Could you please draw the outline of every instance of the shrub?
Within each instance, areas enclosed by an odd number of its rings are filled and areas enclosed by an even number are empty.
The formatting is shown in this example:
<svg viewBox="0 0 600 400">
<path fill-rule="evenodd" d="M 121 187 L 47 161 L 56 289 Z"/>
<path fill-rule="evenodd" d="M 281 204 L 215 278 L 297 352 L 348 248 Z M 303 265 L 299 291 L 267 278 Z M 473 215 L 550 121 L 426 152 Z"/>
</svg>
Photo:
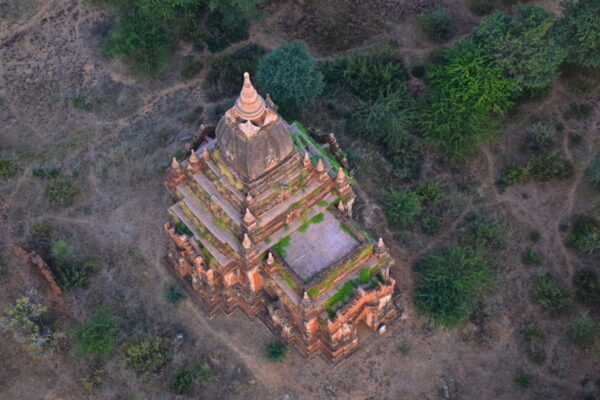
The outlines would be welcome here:
<svg viewBox="0 0 600 400">
<path fill-rule="evenodd" d="M 582 103 L 573 103 L 563 112 L 563 116 L 565 120 L 569 120 L 574 119 L 578 120 L 583 119 L 589 115 L 592 111 L 592 107 L 588 104 Z"/>
<path fill-rule="evenodd" d="M 180 301 L 185 300 L 187 296 L 183 288 L 179 284 L 175 284 L 169 286 L 165 292 L 164 297 L 166 301 L 170 304 L 174 306 L 178 305 Z"/>
<path fill-rule="evenodd" d="M 436 235 L 440 232 L 441 228 L 441 222 L 439 217 L 431 215 L 423 216 L 420 220 L 420 225 L 423 233 L 430 235 Z"/>
<path fill-rule="evenodd" d="M 322 92 L 324 86 L 323 76 L 316 67 L 314 60 L 308 51 L 307 45 L 300 41 L 294 41 L 276 49 L 262 58 L 259 64 L 256 76 L 256 80 L 263 91 L 270 94 L 275 102 L 279 103 L 282 108 L 289 110 L 298 110 L 309 103 Z"/>
<path fill-rule="evenodd" d="M 600 189 L 600 155 L 596 155 L 587 170 L 586 175 L 589 183 L 596 189 Z"/>
<path fill-rule="evenodd" d="M 92 355 L 100 358 L 104 358 L 112 351 L 115 346 L 118 332 L 118 328 L 111 315 L 105 309 L 101 309 L 94 314 L 87 322 L 81 324 L 76 328 L 75 333 L 77 341 L 75 348 L 76 352 L 83 355 Z"/>
<path fill-rule="evenodd" d="M 51 250 L 51 257 L 49 265 L 56 278 L 58 284 L 65 290 L 69 290 L 84 286 L 88 283 L 90 278 L 96 267 L 96 263 L 92 261 L 79 262 L 78 260 L 74 259 L 71 247 L 64 240 L 59 240 L 53 243 Z"/>
<path fill-rule="evenodd" d="M 194 56 L 186 56 L 183 60 L 180 70 L 181 77 L 185 80 L 189 80 L 195 77 L 203 68 L 203 63 Z"/>
<path fill-rule="evenodd" d="M 586 304 L 600 304 L 600 280 L 597 274 L 594 270 L 587 268 L 576 271 L 573 277 L 573 285 L 575 289 L 575 297 L 577 301 Z"/>
<path fill-rule="evenodd" d="M 6 178 L 12 176 L 16 171 L 16 163 L 9 159 L 2 157 L 0 157 L 0 178 Z"/>
<path fill-rule="evenodd" d="M 487 55 L 504 71 L 507 76 L 515 78 L 524 89 L 531 90 L 538 90 L 548 87 L 558 73 L 559 67 L 565 56 L 565 52 L 562 47 L 557 44 L 553 36 L 548 33 L 554 22 L 555 18 L 553 14 L 537 6 L 520 4 L 513 7 L 512 17 L 503 12 L 497 12 L 484 18 L 473 34 L 474 41 L 482 47 Z"/>
<path fill-rule="evenodd" d="M 426 73 L 426 69 L 425 66 L 421 65 L 416 65 L 418 66 L 413 67 L 411 71 L 411 75 L 416 78 L 419 79 L 423 79 Z"/>
<path fill-rule="evenodd" d="M 161 367 L 169 361 L 170 357 L 170 353 L 166 350 L 164 342 L 160 337 L 154 336 L 141 336 L 132 339 L 125 344 L 123 351 L 123 358 L 125 366 L 141 374 L 147 374 L 158 371 Z"/>
<path fill-rule="evenodd" d="M 36 303 L 33 299 L 33 295 L 28 295 L 23 297 L 17 298 L 14 303 L 10 304 L 5 308 L 4 313 L 0 321 L 0 326 L 3 330 L 11 332 L 15 338 L 20 342 L 29 350 L 34 351 L 36 355 L 42 357 L 51 354 L 54 350 L 59 338 L 65 335 L 61 332 L 55 332 L 48 326 L 44 324 L 42 316 L 47 311 L 47 307 L 40 303 Z"/>
<path fill-rule="evenodd" d="M 529 178 L 527 170 L 521 167 L 516 165 L 512 164 L 505 166 L 501 174 L 500 185 L 511 185 L 516 184 L 523 183 L 527 182 Z"/>
<path fill-rule="evenodd" d="M 600 249 L 600 224 L 596 218 L 588 215 L 576 215 L 573 219 L 573 227 L 566 240 L 567 244 L 572 247 L 578 252 L 584 254 L 590 254 Z"/>
<path fill-rule="evenodd" d="M 82 111 L 89 112 L 92 110 L 92 104 L 84 97 L 79 96 L 81 97 L 77 97 L 72 100 L 73 107 L 77 109 Z"/>
<path fill-rule="evenodd" d="M 556 280 L 551 275 L 545 274 L 547 275 L 541 275 L 534 278 L 531 292 L 533 301 L 541 307 L 544 312 L 556 315 L 562 313 L 571 307 L 571 297 L 567 290 L 560 286 Z"/>
<path fill-rule="evenodd" d="M 522 253 L 521 258 L 521 260 L 523 264 L 528 265 L 535 265 L 540 264 L 541 260 L 541 258 L 539 254 L 531 249 L 527 249 Z"/>
<path fill-rule="evenodd" d="M 533 179 L 544 182 L 552 180 L 563 180 L 572 177 L 574 170 L 572 162 L 555 153 L 549 154 L 539 155 L 533 158 L 528 167 L 529 174 Z"/>
<path fill-rule="evenodd" d="M 424 137 L 435 144 L 442 151 L 452 158 L 460 158 L 469 155 L 479 143 L 497 133 L 492 115 L 503 115 L 512 105 L 511 97 L 520 90 L 518 84 L 512 79 L 505 78 L 502 69 L 494 65 L 479 47 L 471 41 L 461 41 L 445 52 L 445 63 L 432 67 L 427 75 L 431 89 L 425 97 L 424 103 L 419 111 L 418 120 Z"/>
<path fill-rule="evenodd" d="M 36 223 L 31 226 L 29 235 L 28 242 L 34 249 L 44 257 L 50 252 L 53 241 L 55 235 L 54 228 L 49 223 L 45 222 L 39 222 L 41 223 Z"/>
<path fill-rule="evenodd" d="M 422 12 L 417 19 L 417 23 L 422 32 L 432 41 L 443 41 L 448 39 L 452 36 L 454 29 L 452 21 L 444 9 L 440 7 L 431 10 Z"/>
<path fill-rule="evenodd" d="M 68 206 L 73 204 L 79 192 L 79 190 L 75 184 L 67 179 L 59 176 L 49 180 L 47 186 L 46 193 L 49 203 L 53 206 Z"/>
<path fill-rule="evenodd" d="M 210 52 L 218 52 L 228 47 L 232 44 L 248 39 L 249 35 L 249 21 L 246 15 L 242 13 L 236 13 L 226 14 L 220 9 L 216 9 L 207 16 L 207 34 L 204 39 Z"/>
<path fill-rule="evenodd" d="M 169 383 L 170 389 L 176 394 L 184 394 L 188 392 L 194 384 L 198 384 L 204 381 L 210 377 L 212 373 L 211 367 L 206 363 L 194 363 L 190 368 L 180 368 L 172 377 Z"/>
<path fill-rule="evenodd" d="M 266 344 L 265 349 L 265 356 L 268 361 L 273 362 L 278 362 L 282 360 L 285 356 L 288 350 L 288 346 L 284 342 L 277 340 L 278 341 L 273 341 Z"/>
<path fill-rule="evenodd" d="M 579 0 L 578 2 L 570 1 L 561 2 L 562 9 L 562 18 L 557 22 L 555 33 L 556 37 L 567 51 L 569 60 L 578 63 L 585 67 L 592 68 L 600 66 L 600 17 L 600 1 L 596 0 Z"/>
<path fill-rule="evenodd" d="M 483 15 L 491 13 L 495 8 L 497 6 L 498 0 L 468 0 L 468 6 L 470 10 L 474 13 L 478 15 Z"/>
<path fill-rule="evenodd" d="M 436 251 L 428 253 L 423 259 L 418 262 L 415 269 L 417 277 L 415 293 L 415 299 L 417 310 L 424 316 L 431 319 L 439 324 L 451 327 L 466 321 L 469 315 L 475 306 L 473 299 L 487 287 L 491 280 L 491 275 L 482 251 L 460 246 L 456 246 L 444 251 Z"/>
<path fill-rule="evenodd" d="M 535 242 L 539 241 L 539 240 L 541 236 L 539 232 L 537 231 L 531 231 L 529 234 L 529 240 L 533 241 L 531 242 Z"/>
<path fill-rule="evenodd" d="M 568 337 L 573 343 L 583 348 L 590 348 L 600 337 L 600 323 L 599 323 L 591 318 L 586 314 L 581 314 L 570 323 L 568 329 Z"/>
<path fill-rule="evenodd" d="M 527 357 L 533 362 L 540 364 L 544 362 L 546 358 L 546 353 L 544 347 L 545 338 L 545 334 L 538 325 L 532 322 L 525 327 L 523 331 L 523 336 L 525 341 L 527 345 Z"/>
<path fill-rule="evenodd" d="M 503 246 L 503 232 L 501 226 L 497 223 L 480 217 L 476 217 L 468 224 L 465 230 L 465 241 L 474 247 L 489 248 L 499 248 Z"/>
<path fill-rule="evenodd" d="M 438 203 L 442 198 L 443 194 L 442 185 L 438 182 L 424 180 L 420 182 L 417 186 L 415 191 L 417 195 L 421 198 L 422 203 L 426 205 L 433 205 Z"/>
<path fill-rule="evenodd" d="M 528 134 L 526 138 L 526 143 L 529 148 L 534 151 L 539 153 L 547 151 L 552 145 L 554 137 L 556 133 L 556 128 L 554 124 L 549 122 L 540 121 L 535 123 L 530 126 Z"/>
<path fill-rule="evenodd" d="M 527 388 L 531 385 L 532 381 L 532 376 L 528 374 L 521 372 L 519 373 L 518 373 L 514 380 L 515 383 L 522 388 Z"/>
<path fill-rule="evenodd" d="M 391 221 L 398 224 L 405 224 L 411 221 L 416 216 L 420 214 L 421 210 L 421 205 L 419 196 L 416 193 L 408 191 L 400 191 L 392 189 L 388 194 L 384 209 L 386 214 Z"/>
<path fill-rule="evenodd" d="M 241 89 L 243 82 L 243 73 L 248 72 L 253 76 L 257 70 L 260 59 L 267 53 L 266 49 L 258 45 L 251 43 L 240 48 L 232 53 L 221 55 L 212 62 L 211 67 L 207 75 L 205 83 L 205 87 L 211 89 L 211 96 L 218 97 L 226 97 L 236 95 Z"/>
</svg>

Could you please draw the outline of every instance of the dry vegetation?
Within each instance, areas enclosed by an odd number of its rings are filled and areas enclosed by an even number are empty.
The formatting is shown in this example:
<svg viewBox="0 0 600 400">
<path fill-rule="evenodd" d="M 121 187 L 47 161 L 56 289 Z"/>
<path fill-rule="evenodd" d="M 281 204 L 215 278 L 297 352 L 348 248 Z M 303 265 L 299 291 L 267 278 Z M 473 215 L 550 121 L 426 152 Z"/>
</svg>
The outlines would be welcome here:
<svg viewBox="0 0 600 400">
<path fill-rule="evenodd" d="M 564 71 L 547 93 L 514 108 L 501 121 L 502 136 L 487 143 L 465 162 L 447 161 L 430 144 L 424 145 L 420 179 L 410 181 L 393 175 L 393 167 L 381 146 L 352 134 L 338 117 L 351 106 L 322 98 L 298 117 L 306 126 L 336 132 L 342 147 L 350 153 L 359 195 L 356 217 L 375 236 L 383 236 L 397 262 L 392 272 L 397 283 L 404 314 L 383 336 L 372 336 L 350 360 L 333 369 L 318 359 L 306 361 L 292 349 L 276 365 L 263 356 L 274 339 L 267 329 L 239 313 L 210 319 L 177 289 L 163 262 L 167 240 L 161 228 L 171 201 L 161 182 L 171 156 L 182 153 L 186 139 L 198 129 L 200 122 L 213 123 L 223 109 L 203 84 L 216 55 L 182 41 L 168 66 L 154 77 L 132 73 L 126 64 L 104 56 L 99 45 L 113 18 L 103 9 L 84 0 L 27 0 L 0 2 L 0 205 L 0 311 L 27 294 L 49 308 L 38 325 L 59 333 L 53 354 L 41 358 L 21 346 L 10 330 L 0 330 L 0 399 L 174 399 L 179 390 L 193 398 L 254 399 L 591 399 L 600 397 L 599 346 L 588 340 L 600 315 L 598 296 L 586 297 L 572 284 L 586 267 L 600 276 L 597 241 L 572 241 L 577 232 L 600 234 L 600 227 L 591 222 L 577 230 L 573 215 L 599 216 L 598 172 L 587 172 L 600 146 L 600 77 Z M 384 43 L 395 48 L 409 71 L 436 58 L 434 51 L 466 36 L 481 19 L 462 1 L 269 1 L 262 18 L 252 24 L 249 38 L 223 51 L 228 54 L 250 42 L 270 50 L 297 37 L 305 41 L 320 61 L 352 49 L 367 50 Z M 414 304 L 415 282 L 413 266 L 432 250 L 474 244 L 483 253 L 493 279 L 469 307 L 468 317 L 452 329 L 437 326 L 418 314 Z M 447 9 L 454 23 L 453 37 L 447 42 L 432 42 L 418 29 L 417 15 L 439 3 Z M 64 295 L 54 296 L 36 270 L 10 254 L 15 243 L 37 251 L 66 282 Z M 531 166 L 542 145 L 574 166 L 565 179 L 545 182 L 544 174 Z M 420 204 L 412 204 L 411 218 L 399 224 L 388 222 L 385 205 L 390 187 L 403 191 Z M 512 165 L 526 169 L 528 179 L 514 178 L 507 184 L 506 167 Z M 406 83 L 413 96 L 424 93 L 424 81 L 413 76 Z M 553 125 L 553 132 L 531 137 L 538 121 Z M 558 1 L 533 1 L 552 12 L 559 13 Z M 93 320 L 99 336 L 90 339 L 83 326 Z M 70 272 L 76 267 L 94 261 L 82 276 Z M 437 189 L 418 183 L 424 180 L 439 184 Z M 202 61 L 202 66 L 192 63 L 190 55 Z"/>
</svg>

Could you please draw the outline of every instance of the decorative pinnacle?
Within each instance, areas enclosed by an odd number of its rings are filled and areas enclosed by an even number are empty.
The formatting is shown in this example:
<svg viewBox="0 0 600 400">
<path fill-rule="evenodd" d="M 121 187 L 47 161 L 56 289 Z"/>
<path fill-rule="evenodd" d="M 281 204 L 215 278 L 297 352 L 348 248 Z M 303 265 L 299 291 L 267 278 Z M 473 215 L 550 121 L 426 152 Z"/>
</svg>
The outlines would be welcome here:
<svg viewBox="0 0 600 400">
<path fill-rule="evenodd" d="M 246 204 L 248 204 L 248 205 L 253 203 L 254 199 L 253 198 L 250 194 L 251 193 L 248 193 L 245 200 Z"/>
<path fill-rule="evenodd" d="M 245 214 L 243 220 L 246 224 L 250 224 L 254 222 L 255 220 L 255 219 L 254 215 L 250 212 L 249 208 L 246 208 Z"/>
<path fill-rule="evenodd" d="M 207 148 L 204 148 L 203 152 L 202 153 L 202 158 L 206 161 L 208 161 L 210 157 L 210 156 L 209 152 Z"/>
<path fill-rule="evenodd" d="M 336 179 L 336 181 L 341 183 L 344 182 L 346 176 L 342 168 L 340 167 L 339 167 Z"/>
<path fill-rule="evenodd" d="M 244 237 L 242 242 L 243 248 L 247 250 L 251 248 L 252 244 L 252 243 L 247 233 L 244 233 Z"/>
<path fill-rule="evenodd" d="M 382 252 L 385 251 L 385 245 L 383 240 L 384 239 L 380 237 L 378 240 L 377 246 L 377 250 L 378 252 Z"/>
<path fill-rule="evenodd" d="M 323 172 L 324 170 L 324 165 L 322 159 L 319 159 L 319 160 L 316 167 L 317 172 Z"/>
<path fill-rule="evenodd" d="M 200 161 L 198 156 L 194 149 L 192 147 L 191 152 L 191 154 L 189 159 L 190 163 L 195 164 L 199 162 Z"/>
<path fill-rule="evenodd" d="M 171 166 L 175 171 L 179 171 L 181 170 L 181 166 L 180 164 L 175 157 L 173 157 Z"/>
<path fill-rule="evenodd" d="M 345 212 L 346 209 L 342 201 L 339 201 L 338 205 L 337 207 L 339 211 L 344 212 Z"/>
<path fill-rule="evenodd" d="M 244 84 L 239 97 L 236 102 L 235 107 L 238 116 L 244 120 L 253 121 L 259 120 L 263 115 L 265 111 L 265 101 L 256 91 L 251 82 L 249 74 L 245 71 L 244 76 Z"/>
<path fill-rule="evenodd" d="M 305 167 L 307 167 L 311 165 L 311 160 L 308 151 L 306 151 L 304 156 L 303 163 Z"/>
<path fill-rule="evenodd" d="M 274 260 L 273 256 L 271 252 L 268 253 L 267 261 L 267 265 L 271 266 L 272 265 L 274 264 Z"/>
</svg>

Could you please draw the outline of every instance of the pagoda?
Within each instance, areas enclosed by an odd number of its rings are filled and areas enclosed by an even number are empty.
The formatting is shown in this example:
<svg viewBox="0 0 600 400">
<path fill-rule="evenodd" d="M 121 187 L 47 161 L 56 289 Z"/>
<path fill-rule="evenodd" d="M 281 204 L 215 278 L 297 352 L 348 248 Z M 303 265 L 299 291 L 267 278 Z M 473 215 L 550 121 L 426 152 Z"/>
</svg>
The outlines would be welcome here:
<svg viewBox="0 0 600 400">
<path fill-rule="evenodd" d="M 397 314 L 392 298 L 395 283 L 388 271 L 393 262 L 382 239 L 374 241 L 350 217 L 356 196 L 350 185 L 350 178 L 326 146 L 319 145 L 299 124 L 287 125 L 268 96 L 266 100 L 258 94 L 245 72 L 243 87 L 235 104 L 223 115 L 215 129 L 216 138 L 205 141 L 181 163 L 174 159 L 168 171 L 165 185 L 177 201 L 168 210 L 169 220 L 164 227 L 170 239 L 167 261 L 193 294 L 212 313 L 222 310 L 228 314 L 238 308 L 252 317 L 258 317 L 270 328 L 306 356 L 319 355 L 335 364 L 354 352 L 362 338 L 388 324 Z"/>
</svg>

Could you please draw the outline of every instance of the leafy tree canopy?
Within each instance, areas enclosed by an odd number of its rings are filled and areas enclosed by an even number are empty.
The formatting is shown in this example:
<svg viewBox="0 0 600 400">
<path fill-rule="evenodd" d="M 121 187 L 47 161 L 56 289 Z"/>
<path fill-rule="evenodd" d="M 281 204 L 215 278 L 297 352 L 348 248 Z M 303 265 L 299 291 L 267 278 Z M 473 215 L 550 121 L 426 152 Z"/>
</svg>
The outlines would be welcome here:
<svg viewBox="0 0 600 400">
<path fill-rule="evenodd" d="M 475 31 L 473 37 L 474 41 L 482 47 L 490 58 L 497 66 L 501 67 L 507 76 L 516 78 L 524 89 L 541 89 L 549 86 L 553 79 L 557 75 L 559 66 L 565 57 L 565 52 L 550 33 L 555 21 L 553 14 L 537 6 L 519 4 L 514 7 L 512 17 L 503 12 L 497 12 L 486 17 Z"/>
<path fill-rule="evenodd" d="M 556 34 L 557 38 L 567 51 L 568 57 L 568 61 L 575 62 L 587 68 L 594 68 L 600 66 L 600 0 L 580 0 L 579 2 L 569 1 L 561 3 L 563 10 L 562 18 L 557 24 Z"/>
</svg>

